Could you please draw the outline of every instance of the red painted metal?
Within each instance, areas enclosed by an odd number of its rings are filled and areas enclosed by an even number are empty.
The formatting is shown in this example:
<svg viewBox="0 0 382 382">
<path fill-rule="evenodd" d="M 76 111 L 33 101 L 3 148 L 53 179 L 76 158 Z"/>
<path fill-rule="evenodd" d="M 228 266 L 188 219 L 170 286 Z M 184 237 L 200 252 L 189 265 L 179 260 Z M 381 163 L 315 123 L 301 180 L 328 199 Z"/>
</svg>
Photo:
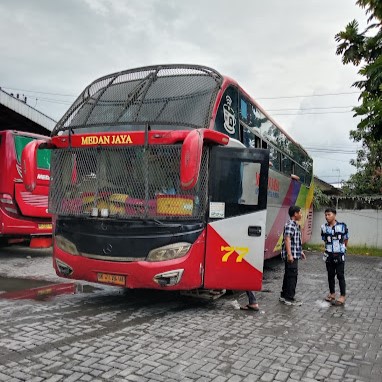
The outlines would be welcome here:
<svg viewBox="0 0 382 382">
<path fill-rule="evenodd" d="M 28 191 L 33 192 L 37 184 L 37 150 L 40 145 L 46 142 L 43 140 L 33 140 L 26 145 L 22 153 L 21 160 L 22 175 L 25 187 Z"/>
<path fill-rule="evenodd" d="M 223 145 L 227 145 L 229 141 L 229 136 L 213 130 L 203 129 L 196 129 L 191 131 L 190 131 L 186 137 L 182 146 L 180 172 L 180 177 L 181 187 L 185 190 L 189 190 L 194 187 L 198 180 L 201 162 L 202 151 L 204 142 L 205 142 Z"/>
<path fill-rule="evenodd" d="M 52 237 L 50 236 L 46 237 L 32 237 L 31 241 L 30 242 L 30 248 L 48 248 L 52 246 Z"/>
<path fill-rule="evenodd" d="M 126 277 L 126 288 L 143 288 L 154 289 L 177 290 L 189 290 L 201 287 L 203 282 L 203 270 L 205 246 L 205 232 L 203 232 L 192 246 L 188 253 L 184 257 L 172 260 L 156 262 L 139 261 L 135 262 L 124 262 L 124 263 L 93 259 L 82 256 L 75 255 L 71 255 L 63 251 L 55 245 L 53 251 L 53 260 L 58 259 L 70 266 L 74 272 L 67 278 L 81 280 L 86 280 L 90 282 L 97 282 L 97 273 L 99 272 L 117 275 L 122 275 Z M 154 276 L 160 273 L 176 270 L 177 269 L 184 269 L 183 275 L 178 285 L 162 287 L 153 280 Z M 59 272 L 56 262 L 53 261 L 57 275 L 61 277 L 66 277 Z"/>
<path fill-rule="evenodd" d="M 10 130 L 0 131 L 1 142 L 0 147 L 0 173 L 4 175 L 0 179 L 0 236 L 2 236 L 7 240 L 9 244 L 22 240 L 27 240 L 36 235 L 50 236 L 52 231 L 51 218 L 47 211 L 48 203 L 49 169 L 37 169 L 36 164 L 35 149 L 29 152 L 30 156 L 24 157 L 24 161 L 28 166 L 28 176 L 34 185 L 34 192 L 27 191 L 23 183 L 21 163 L 17 161 L 14 136 L 21 135 L 27 137 L 35 138 L 34 142 L 39 141 L 39 144 L 46 144 L 45 137 L 38 135 Z"/>
</svg>

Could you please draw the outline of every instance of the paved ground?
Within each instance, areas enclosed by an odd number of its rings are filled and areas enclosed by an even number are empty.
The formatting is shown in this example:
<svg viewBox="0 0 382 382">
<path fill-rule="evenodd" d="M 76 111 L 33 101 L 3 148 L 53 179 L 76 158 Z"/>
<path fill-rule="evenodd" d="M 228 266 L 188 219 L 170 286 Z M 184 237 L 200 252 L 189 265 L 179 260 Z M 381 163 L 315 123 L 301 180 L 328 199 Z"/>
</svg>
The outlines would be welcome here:
<svg viewBox="0 0 382 382">
<path fill-rule="evenodd" d="M 246 303 L 244 293 L 225 296 L 213 302 L 200 302 L 171 293 L 139 291 L 124 292 L 118 288 L 104 287 L 88 293 L 58 296 L 46 301 L 0 300 L 0 381 L 215 381 L 382 381 L 382 259 L 350 256 L 346 267 L 348 290 L 348 299 L 345 307 L 332 307 L 322 299 L 327 292 L 324 263 L 318 254 L 310 253 L 306 262 L 301 263 L 298 287 L 299 296 L 305 303 L 300 307 L 284 306 L 277 301 L 282 279 L 282 268 L 279 258 L 266 264 L 263 292 L 258 294 L 262 312 L 245 312 L 237 309 L 237 302 Z M 49 253 L 26 252 L 21 249 L 1 252 L 0 276 L 45 278 L 55 282 L 59 279 L 53 274 Z"/>
</svg>

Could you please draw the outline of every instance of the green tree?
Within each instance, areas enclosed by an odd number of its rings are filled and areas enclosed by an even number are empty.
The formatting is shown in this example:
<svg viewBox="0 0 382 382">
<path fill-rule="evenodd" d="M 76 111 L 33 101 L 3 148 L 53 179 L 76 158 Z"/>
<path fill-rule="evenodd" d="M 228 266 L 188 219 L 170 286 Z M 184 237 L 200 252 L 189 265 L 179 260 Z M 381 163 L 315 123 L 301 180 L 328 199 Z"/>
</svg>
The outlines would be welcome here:
<svg viewBox="0 0 382 382">
<path fill-rule="evenodd" d="M 356 82 L 352 85 L 361 90 L 360 97 L 361 105 L 354 108 L 355 116 L 360 116 L 361 120 L 356 129 L 350 132 L 350 136 L 354 141 L 362 143 L 362 149 L 358 151 L 356 160 L 351 161 L 358 171 L 344 184 L 344 191 L 349 194 L 369 194 L 382 193 L 382 0 L 359 0 L 355 3 L 365 10 L 368 17 L 366 29 L 360 33 L 358 21 L 354 20 L 347 25 L 344 31 L 339 32 L 335 37 L 337 44 L 336 55 L 342 55 L 343 64 L 353 64 L 360 67 L 359 73 L 364 79 Z"/>
<path fill-rule="evenodd" d="M 315 210 L 318 210 L 324 207 L 328 207 L 333 206 L 333 202 L 331 200 L 327 195 L 323 193 L 321 189 L 317 187 L 314 188 L 314 192 L 313 205 Z"/>
</svg>

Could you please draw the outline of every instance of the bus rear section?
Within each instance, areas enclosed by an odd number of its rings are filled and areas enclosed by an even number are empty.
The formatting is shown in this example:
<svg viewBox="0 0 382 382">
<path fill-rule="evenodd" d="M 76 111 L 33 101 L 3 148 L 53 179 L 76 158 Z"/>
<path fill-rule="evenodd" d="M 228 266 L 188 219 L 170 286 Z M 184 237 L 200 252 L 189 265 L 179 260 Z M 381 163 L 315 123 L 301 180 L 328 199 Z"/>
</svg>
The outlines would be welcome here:
<svg viewBox="0 0 382 382">
<path fill-rule="evenodd" d="M 0 242 L 4 245 L 22 242 L 28 242 L 31 247 L 49 247 L 51 244 L 52 227 L 51 216 L 48 212 L 49 175 L 50 171 L 50 150 L 39 150 L 37 158 L 36 169 L 36 183 L 33 192 L 28 191 L 24 186 L 21 169 L 21 156 L 23 148 L 30 142 L 37 139 L 46 139 L 46 137 L 38 135 L 15 131 L 6 130 L 0 132 L 0 156 L 2 160 L 0 164 L 0 172 L 2 175 L 0 179 Z"/>
<path fill-rule="evenodd" d="M 65 136 L 51 138 L 53 143 L 49 208 L 54 217 L 54 266 L 58 276 L 132 288 L 144 288 L 174 290 L 190 290 L 198 288 L 218 289 L 261 290 L 265 233 L 268 156 L 267 150 L 235 149 L 218 144 L 220 139 L 228 140 L 222 133 L 208 132 L 218 137 L 208 141 L 201 139 L 202 130 L 171 132 L 102 133 L 72 136 L 69 147 Z M 255 183 L 261 174 L 261 183 Z M 155 144 L 147 144 L 155 140 Z"/>
</svg>

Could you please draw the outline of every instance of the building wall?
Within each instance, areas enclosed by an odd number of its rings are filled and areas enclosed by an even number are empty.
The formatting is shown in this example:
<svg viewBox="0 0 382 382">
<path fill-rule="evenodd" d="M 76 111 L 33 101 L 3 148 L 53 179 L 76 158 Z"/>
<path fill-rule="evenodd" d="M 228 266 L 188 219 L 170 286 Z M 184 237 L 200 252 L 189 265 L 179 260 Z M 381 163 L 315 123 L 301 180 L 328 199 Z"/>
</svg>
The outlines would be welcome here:
<svg viewBox="0 0 382 382">
<path fill-rule="evenodd" d="M 344 222 L 347 224 L 349 231 L 349 244 L 352 245 L 382 248 L 382 210 L 374 210 L 370 209 L 358 210 L 351 210 L 337 209 L 337 221 Z M 310 243 L 315 244 L 322 244 L 320 233 L 320 228 L 323 223 L 325 223 L 324 210 L 320 211 L 314 211 L 313 226 L 312 238 L 311 238 Z"/>
</svg>

